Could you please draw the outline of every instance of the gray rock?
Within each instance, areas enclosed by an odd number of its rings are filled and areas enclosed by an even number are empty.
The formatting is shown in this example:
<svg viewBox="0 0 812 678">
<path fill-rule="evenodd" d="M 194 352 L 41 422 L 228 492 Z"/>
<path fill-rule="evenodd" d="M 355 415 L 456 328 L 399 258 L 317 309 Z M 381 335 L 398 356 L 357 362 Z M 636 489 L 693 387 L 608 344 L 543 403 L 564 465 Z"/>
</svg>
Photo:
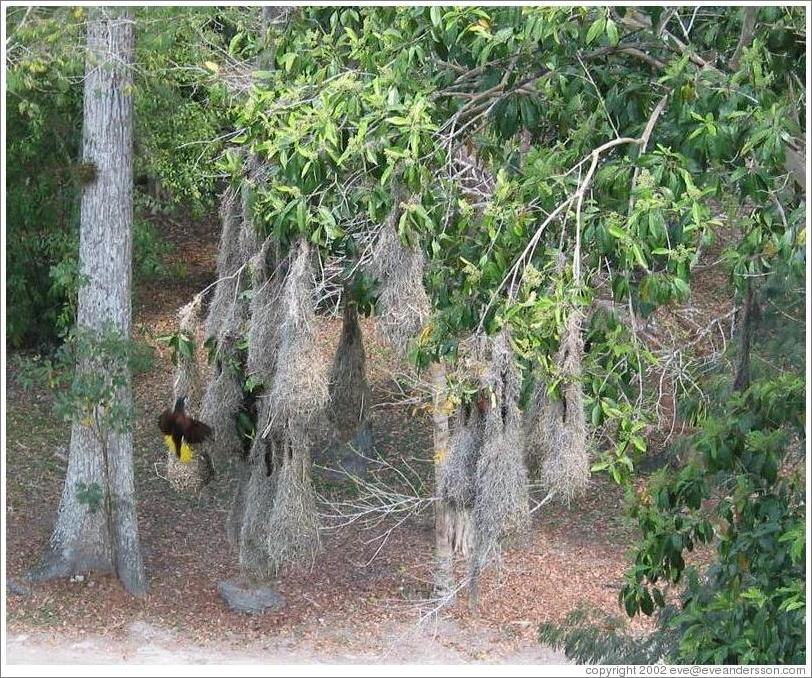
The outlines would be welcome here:
<svg viewBox="0 0 812 678">
<path fill-rule="evenodd" d="M 335 440 L 331 444 L 323 453 L 325 465 L 332 469 L 325 473 L 326 477 L 335 480 L 346 480 L 346 474 L 334 469 L 343 469 L 346 473 L 362 478 L 366 476 L 370 462 L 369 458 L 373 458 L 374 451 L 372 437 L 368 424 L 365 424 L 355 435 L 352 439 L 343 444 Z"/>
<path fill-rule="evenodd" d="M 22 597 L 30 594 L 31 590 L 27 585 L 9 576 L 6 581 L 6 585 L 7 595 L 14 595 Z"/>
<path fill-rule="evenodd" d="M 285 598 L 269 587 L 254 585 L 234 580 L 227 580 L 219 583 L 218 588 L 220 595 L 231 610 L 251 614 L 259 614 L 269 611 L 276 611 L 282 609 L 286 604 Z"/>
</svg>

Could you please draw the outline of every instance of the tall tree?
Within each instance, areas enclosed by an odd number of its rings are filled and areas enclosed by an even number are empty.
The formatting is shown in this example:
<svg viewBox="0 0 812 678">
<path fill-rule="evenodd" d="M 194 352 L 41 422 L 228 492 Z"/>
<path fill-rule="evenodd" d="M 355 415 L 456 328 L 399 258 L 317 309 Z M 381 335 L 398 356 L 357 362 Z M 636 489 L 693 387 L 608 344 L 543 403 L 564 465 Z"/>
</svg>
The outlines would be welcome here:
<svg viewBox="0 0 812 678">
<path fill-rule="evenodd" d="M 86 178 L 81 201 L 80 238 L 80 272 L 83 282 L 78 299 L 76 374 L 71 392 L 73 418 L 68 466 L 57 518 L 48 549 L 33 576 L 40 580 L 90 570 L 114 572 L 129 592 L 142 595 L 147 587 L 139 546 L 135 500 L 131 419 L 132 397 L 128 359 L 131 327 L 131 276 L 133 204 L 133 133 L 132 74 L 134 42 L 134 23 L 129 8 L 94 8 L 89 12 L 84 87 L 83 166 Z"/>
</svg>

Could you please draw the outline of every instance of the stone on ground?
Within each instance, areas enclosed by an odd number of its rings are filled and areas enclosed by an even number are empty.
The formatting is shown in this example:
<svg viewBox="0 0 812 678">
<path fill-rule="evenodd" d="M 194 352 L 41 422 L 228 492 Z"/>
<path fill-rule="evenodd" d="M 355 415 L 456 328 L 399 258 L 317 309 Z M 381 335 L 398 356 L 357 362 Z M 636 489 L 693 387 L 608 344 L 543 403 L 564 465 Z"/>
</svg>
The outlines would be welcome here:
<svg viewBox="0 0 812 678">
<path fill-rule="evenodd" d="M 227 580 L 219 583 L 218 588 L 220 595 L 231 610 L 251 614 L 260 614 L 269 611 L 275 611 L 284 607 L 286 603 L 285 598 L 269 587 L 233 580 Z"/>
</svg>

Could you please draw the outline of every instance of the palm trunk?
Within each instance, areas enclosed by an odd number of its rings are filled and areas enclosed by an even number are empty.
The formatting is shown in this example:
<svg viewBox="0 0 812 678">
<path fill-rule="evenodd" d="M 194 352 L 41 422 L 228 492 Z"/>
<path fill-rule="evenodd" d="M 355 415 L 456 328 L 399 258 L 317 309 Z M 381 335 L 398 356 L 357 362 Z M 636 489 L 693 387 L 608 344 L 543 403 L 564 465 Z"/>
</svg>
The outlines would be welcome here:
<svg viewBox="0 0 812 678">
<path fill-rule="evenodd" d="M 89 11 L 84 95 L 83 162 L 96 165 L 95 179 L 84 187 L 81 205 L 80 236 L 80 269 L 85 282 L 79 290 L 77 326 L 81 330 L 100 331 L 110 327 L 127 340 L 131 333 L 131 310 L 133 109 L 132 104 L 133 22 L 128 8 L 94 8 Z M 42 579 L 90 570 L 115 572 L 127 590 L 138 595 L 147 589 L 139 546 L 135 500 L 131 432 L 101 432 L 83 422 L 72 425 L 68 468 L 55 526 L 48 549 L 34 577 Z M 104 498 L 98 505 L 80 500 L 77 490 L 83 486 L 100 488 Z M 129 411 L 133 399 L 129 379 L 116 392 L 116 401 Z M 94 369 L 87 361 L 77 367 L 80 371 Z"/>
</svg>

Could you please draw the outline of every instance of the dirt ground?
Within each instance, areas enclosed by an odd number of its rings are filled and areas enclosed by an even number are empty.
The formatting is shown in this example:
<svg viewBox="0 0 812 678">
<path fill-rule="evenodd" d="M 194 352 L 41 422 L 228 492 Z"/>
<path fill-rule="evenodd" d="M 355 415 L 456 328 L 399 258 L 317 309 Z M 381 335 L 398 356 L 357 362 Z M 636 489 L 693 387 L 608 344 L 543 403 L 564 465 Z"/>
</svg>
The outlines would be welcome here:
<svg viewBox="0 0 812 678">
<path fill-rule="evenodd" d="M 482 582 L 479 614 L 470 614 L 464 597 L 439 620 L 420 622 L 431 583 L 432 520 L 428 515 L 399 527 L 375 560 L 366 565 L 378 545 L 369 534 L 353 527 L 324 533 L 323 551 L 311 571 L 286 573 L 271 583 L 288 601 L 282 610 L 258 616 L 238 614 L 227 609 L 217 592 L 218 581 L 239 575 L 235 554 L 229 549 L 224 527 L 233 485 L 221 476 L 197 496 L 180 495 L 161 477 L 165 452 L 155 421 L 158 412 L 171 401 L 172 369 L 167 348 L 154 340 L 175 330 L 175 310 L 213 280 L 217 227 L 163 223 L 163 230 L 184 265 L 178 274 L 135 290 L 135 324 L 137 336 L 157 350 L 154 367 L 134 384 L 139 415 L 135 430 L 135 456 L 140 536 L 150 588 L 144 599 L 130 598 L 112 577 L 88 572 L 81 581 L 63 580 L 32 586 L 26 594 L 7 596 L 7 662 L 12 663 L 444 663 L 493 662 L 544 664 L 565 662 L 565 657 L 537 643 L 538 624 L 561 619 L 578 604 L 587 603 L 618 615 L 617 596 L 627 564 L 626 552 L 636 532 L 623 516 L 621 490 L 597 477 L 584 497 L 570 507 L 550 503 L 533 515 L 533 528 L 528 541 L 507 552 L 500 570 L 487 573 Z M 47 543 L 64 477 L 69 428 L 53 418 L 49 392 L 22 384 L 16 359 L 7 367 L 7 573 L 20 583 Z M 410 455 L 415 464 L 430 463 L 430 421 L 407 405 L 392 405 L 391 356 L 376 339 L 373 326 L 363 323 L 374 402 L 370 421 L 376 446 L 383 456 Z M 321 322 L 325 351 L 333 351 L 340 328 L 340 319 Z"/>
</svg>

